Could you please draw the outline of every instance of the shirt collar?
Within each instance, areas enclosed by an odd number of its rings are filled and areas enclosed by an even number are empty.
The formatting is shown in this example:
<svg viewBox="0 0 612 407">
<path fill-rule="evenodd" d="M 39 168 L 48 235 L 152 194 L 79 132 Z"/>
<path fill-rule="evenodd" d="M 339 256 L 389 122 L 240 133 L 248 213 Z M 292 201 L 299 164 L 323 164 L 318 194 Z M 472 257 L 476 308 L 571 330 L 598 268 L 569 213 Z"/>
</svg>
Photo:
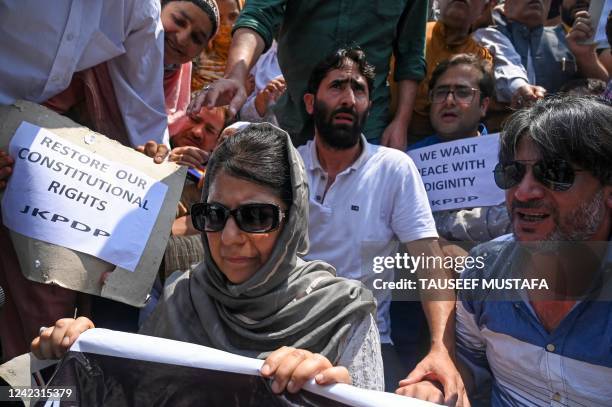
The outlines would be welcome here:
<svg viewBox="0 0 612 407">
<path fill-rule="evenodd" d="M 356 170 L 365 164 L 373 152 L 374 146 L 368 142 L 364 135 L 362 133 L 360 136 L 360 140 L 363 147 L 360 155 L 344 172 L 348 170 Z M 309 146 L 310 161 L 308 165 L 308 170 L 311 171 L 319 169 L 323 172 L 326 172 L 322 167 L 318 158 L 316 147 L 316 143 L 313 139 Z"/>
<path fill-rule="evenodd" d="M 484 123 L 479 123 L 478 130 L 480 134 L 480 136 L 483 136 L 488 135 L 488 131 Z"/>
</svg>

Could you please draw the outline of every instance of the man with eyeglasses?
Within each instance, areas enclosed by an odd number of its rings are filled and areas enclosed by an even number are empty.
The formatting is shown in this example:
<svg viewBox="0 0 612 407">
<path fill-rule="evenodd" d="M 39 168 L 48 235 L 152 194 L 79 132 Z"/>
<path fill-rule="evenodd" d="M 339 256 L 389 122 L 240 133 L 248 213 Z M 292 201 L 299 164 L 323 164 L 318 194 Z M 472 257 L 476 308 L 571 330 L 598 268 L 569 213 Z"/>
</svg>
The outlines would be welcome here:
<svg viewBox="0 0 612 407">
<path fill-rule="evenodd" d="M 514 114 L 506 124 L 501 137 L 499 161 L 494 173 L 497 185 L 506 191 L 506 202 L 514 233 L 476 247 L 470 254 L 484 258 L 484 267 L 466 270 L 461 277 L 465 279 L 477 278 L 483 286 L 488 281 L 506 281 L 504 290 L 498 287 L 460 292 L 458 296 L 456 333 L 458 357 L 463 366 L 463 376 L 473 404 L 480 401 L 493 406 L 519 405 L 550 406 L 612 405 L 612 353 L 609 348 L 612 341 L 612 248 L 610 244 L 612 222 L 612 106 L 600 99 L 566 96 L 546 99 Z M 530 285 L 531 280 L 540 280 L 540 286 Z"/>
<path fill-rule="evenodd" d="M 432 75 L 429 85 L 430 91 L 430 122 L 436 133 L 410 146 L 409 150 L 420 148 L 440 143 L 471 137 L 487 136 L 487 129 L 481 121 L 485 116 L 494 90 L 494 79 L 490 62 L 483 60 L 472 54 L 459 54 L 439 63 Z M 433 213 L 439 236 L 448 241 L 469 242 L 473 244 L 490 240 L 509 232 L 509 223 L 504 204 L 493 206 L 440 211 Z M 444 241 L 443 248 L 447 254 L 467 254 L 457 246 Z"/>
<path fill-rule="evenodd" d="M 483 60 L 492 61 L 493 57 L 487 49 L 476 42 L 472 37 L 472 25 L 483 12 L 489 0 L 467 0 L 463 1 L 447 0 L 439 0 L 440 18 L 436 21 L 428 22 L 426 28 L 425 57 L 427 66 L 426 79 L 420 82 L 415 101 L 413 117 L 410 124 L 409 132 L 410 142 L 418 141 L 431 133 L 429 114 L 429 92 L 431 88 L 428 86 L 434 70 L 440 62 L 462 53 L 471 53 Z"/>
<path fill-rule="evenodd" d="M 473 54 L 458 54 L 446 60 L 441 61 L 435 69 L 429 82 L 430 120 L 435 134 L 411 145 L 408 150 L 424 147 L 442 142 L 483 135 L 487 135 L 487 129 L 480 121 L 485 117 L 494 89 L 494 81 L 491 69 L 491 63 Z"/>
</svg>

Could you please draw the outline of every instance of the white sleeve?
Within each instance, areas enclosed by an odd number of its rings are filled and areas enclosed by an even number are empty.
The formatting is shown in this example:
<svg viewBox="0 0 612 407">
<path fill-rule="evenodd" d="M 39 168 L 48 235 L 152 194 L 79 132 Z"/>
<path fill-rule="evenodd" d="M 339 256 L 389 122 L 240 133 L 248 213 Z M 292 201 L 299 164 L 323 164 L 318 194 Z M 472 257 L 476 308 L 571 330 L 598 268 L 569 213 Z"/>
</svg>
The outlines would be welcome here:
<svg viewBox="0 0 612 407">
<path fill-rule="evenodd" d="M 388 198 L 393 199 L 393 206 L 391 214 L 391 227 L 394 232 L 402 243 L 406 243 L 425 238 L 437 238 L 438 235 L 426 191 L 419 173 L 412 159 L 406 153 L 396 152 L 404 156 L 396 161 L 395 176 L 391 177 L 387 182 L 397 183 L 396 195 Z"/>
<path fill-rule="evenodd" d="M 168 131 L 163 86 L 163 29 L 160 18 L 160 6 L 158 1 L 150 0 L 146 2 L 134 2 L 132 10 L 127 11 L 126 31 L 129 33 L 124 42 L 125 53 L 108 61 L 108 67 L 119 106 L 132 146 L 141 145 L 151 140 L 169 145 Z"/>
<path fill-rule="evenodd" d="M 475 31 L 473 35 L 474 40 L 490 51 L 494 58 L 494 73 L 498 100 L 505 102 L 510 102 L 513 95 L 517 89 L 525 85 L 529 84 L 528 76 L 526 68 L 522 64 L 521 57 L 516 51 L 509 38 L 495 28 L 487 27 Z"/>
</svg>

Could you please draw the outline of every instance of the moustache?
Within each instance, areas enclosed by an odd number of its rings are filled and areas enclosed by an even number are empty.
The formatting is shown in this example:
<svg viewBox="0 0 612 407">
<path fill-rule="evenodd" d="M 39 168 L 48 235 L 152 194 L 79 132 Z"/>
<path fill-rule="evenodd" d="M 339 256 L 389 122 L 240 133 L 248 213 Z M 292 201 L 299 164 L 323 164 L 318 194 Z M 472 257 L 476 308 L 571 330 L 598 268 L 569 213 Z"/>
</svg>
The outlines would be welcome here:
<svg viewBox="0 0 612 407">
<path fill-rule="evenodd" d="M 333 117 L 338 114 L 343 113 L 352 115 L 354 119 L 357 119 L 358 117 L 356 110 L 353 108 L 345 107 L 341 107 L 335 110 L 331 113 L 331 117 Z"/>
<path fill-rule="evenodd" d="M 536 209 L 544 208 L 549 209 L 548 205 L 541 201 L 536 200 L 530 201 L 525 201 L 525 202 L 514 199 L 513 201 L 512 199 L 511 208 L 513 212 L 516 209 Z"/>
</svg>

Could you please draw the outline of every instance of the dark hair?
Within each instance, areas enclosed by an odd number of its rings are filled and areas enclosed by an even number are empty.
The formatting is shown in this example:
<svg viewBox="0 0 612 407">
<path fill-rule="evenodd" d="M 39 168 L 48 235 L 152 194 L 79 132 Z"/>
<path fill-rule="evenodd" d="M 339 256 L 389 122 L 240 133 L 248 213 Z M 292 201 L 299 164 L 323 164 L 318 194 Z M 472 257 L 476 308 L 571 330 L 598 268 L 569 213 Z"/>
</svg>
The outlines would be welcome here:
<svg viewBox="0 0 612 407">
<path fill-rule="evenodd" d="M 205 190 L 209 190 L 211 184 L 219 171 L 223 171 L 228 175 L 246 180 L 269 188 L 277 193 L 282 200 L 290 206 L 292 202 L 292 187 L 290 167 L 288 156 L 287 135 L 281 130 L 267 123 L 252 124 L 237 132 L 222 142 L 215 150 L 207 166 L 206 175 Z"/>
<path fill-rule="evenodd" d="M 341 48 L 330 54 L 317 64 L 312 71 L 307 84 L 307 93 L 316 94 L 321 82 L 330 71 L 343 68 L 348 60 L 352 61 L 359 67 L 359 72 L 366 80 L 368 87 L 368 93 L 371 99 L 374 83 L 375 71 L 374 67 L 367 62 L 365 53 L 360 47 L 350 47 L 348 48 Z"/>
<path fill-rule="evenodd" d="M 566 93 L 575 92 L 581 95 L 586 95 L 599 96 L 605 91 L 606 87 L 606 83 L 600 79 L 586 78 L 581 78 L 579 79 L 574 79 L 567 82 L 561 86 L 558 93 Z"/>
<path fill-rule="evenodd" d="M 441 62 L 435 67 L 428 85 L 430 90 L 434 88 L 437 81 L 449 68 L 460 65 L 466 65 L 471 66 L 477 70 L 482 74 L 478 84 L 480 91 L 480 101 L 485 97 L 491 97 L 494 93 L 494 79 L 492 71 L 492 65 L 490 61 L 482 59 L 471 53 L 463 53 L 452 56 L 452 57 Z"/>
<path fill-rule="evenodd" d="M 521 137 L 528 137 L 535 144 L 543 159 L 564 159 L 588 171 L 605 185 L 612 184 L 612 106 L 601 99 L 593 97 L 563 96 L 556 96 L 540 100 L 531 107 L 517 111 L 505 122 L 500 139 L 499 162 L 512 162 Z"/>
<path fill-rule="evenodd" d="M 612 10 L 611 10 L 607 18 L 607 20 L 605 28 L 606 32 L 606 36 L 608 41 L 609 46 L 612 47 Z"/>
</svg>

